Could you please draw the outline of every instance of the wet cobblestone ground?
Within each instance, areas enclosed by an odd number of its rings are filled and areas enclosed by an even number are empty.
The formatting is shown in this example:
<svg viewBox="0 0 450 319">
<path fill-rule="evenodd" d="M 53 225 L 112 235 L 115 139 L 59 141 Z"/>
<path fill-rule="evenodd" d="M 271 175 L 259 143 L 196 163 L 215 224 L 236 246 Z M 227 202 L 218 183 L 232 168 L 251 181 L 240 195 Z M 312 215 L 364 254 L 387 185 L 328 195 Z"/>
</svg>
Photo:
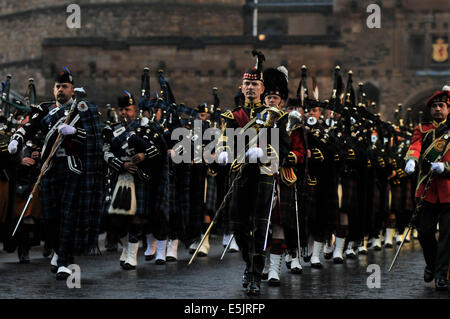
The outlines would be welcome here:
<svg viewBox="0 0 450 319">
<path fill-rule="evenodd" d="M 18 264 L 16 253 L 10 254 L 0 251 L 0 298 L 75 298 L 130 299 L 152 298 L 159 299 L 249 299 L 241 287 L 241 276 L 245 266 L 239 253 L 227 254 L 222 262 L 218 261 L 223 250 L 220 238 L 212 238 L 210 254 L 206 257 L 197 257 L 192 264 L 187 266 L 191 256 L 185 247 L 180 245 L 178 262 L 164 265 L 156 265 L 154 261 L 145 261 L 142 248 L 140 249 L 137 270 L 123 271 L 119 265 L 119 252 L 107 252 L 102 248 L 102 256 L 94 257 L 77 257 L 75 261 L 81 268 L 81 289 L 69 289 L 64 281 L 57 281 L 54 274 L 50 272 L 50 258 L 42 257 L 42 247 L 34 247 L 31 252 L 31 264 Z M 424 262 L 419 242 L 415 240 L 404 246 L 394 269 L 389 273 L 388 268 L 395 253 L 396 247 L 379 251 L 369 250 L 369 255 L 359 255 L 355 260 L 348 259 L 341 265 L 336 265 L 330 260 L 323 260 L 324 269 L 312 269 L 309 264 L 302 262 L 304 272 L 300 275 L 290 274 L 283 262 L 281 280 L 281 285 L 277 287 L 270 287 L 263 282 L 261 296 L 256 298 L 273 299 L 306 299 L 310 298 L 363 299 L 399 298 L 403 299 L 430 298 L 450 298 L 450 292 L 435 292 L 434 282 L 428 284 L 423 281 Z M 381 287 L 369 289 L 366 281 L 372 272 L 366 272 L 369 264 L 378 264 L 381 270 Z"/>
</svg>

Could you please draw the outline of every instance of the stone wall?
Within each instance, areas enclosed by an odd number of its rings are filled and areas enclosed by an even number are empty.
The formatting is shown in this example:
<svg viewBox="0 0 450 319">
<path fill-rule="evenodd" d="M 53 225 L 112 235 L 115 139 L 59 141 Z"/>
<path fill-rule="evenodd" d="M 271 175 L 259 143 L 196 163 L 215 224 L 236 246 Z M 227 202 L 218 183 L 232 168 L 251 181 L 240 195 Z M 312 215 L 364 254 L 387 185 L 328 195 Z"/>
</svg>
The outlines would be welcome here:
<svg viewBox="0 0 450 319">
<path fill-rule="evenodd" d="M 218 87 L 221 100 L 223 105 L 229 107 L 235 106 L 233 100 L 245 69 L 254 65 L 255 61 L 251 54 L 252 45 L 227 46 L 219 45 L 209 45 L 202 49 L 178 49 L 174 46 L 160 46 L 134 45 L 124 49 L 111 49 L 105 50 L 96 46 L 88 47 L 78 47 L 69 49 L 75 54 L 67 57 L 62 53 L 68 49 L 63 47 L 45 47 L 44 52 L 45 57 L 43 64 L 46 69 L 50 69 L 52 65 L 58 66 L 63 64 L 70 67 L 78 84 L 85 86 L 91 98 L 102 105 L 108 103 L 116 104 L 116 98 L 123 89 L 128 89 L 135 94 L 139 94 L 141 72 L 146 65 L 151 68 L 151 87 L 153 92 L 159 91 L 156 75 L 158 69 L 165 66 L 164 71 L 170 82 L 178 102 L 184 102 L 188 105 L 194 106 L 203 102 L 211 102 L 211 90 L 214 86 Z M 343 50 L 340 48 L 330 49 L 326 46 L 315 46 L 311 49 L 307 46 L 287 45 L 279 49 L 262 48 L 266 58 L 265 67 L 284 65 L 289 68 L 289 82 L 291 95 L 295 95 L 299 81 L 300 69 L 303 64 L 308 64 L 311 76 L 317 76 L 323 96 L 328 98 L 331 93 L 330 75 L 334 65 L 334 57 Z M 48 81 L 44 92 L 50 93 L 52 82 Z"/>
<path fill-rule="evenodd" d="M 123 3 L 123 0 L 79 0 L 75 1 L 71 0 L 28 0 L 24 1 L 10 0 L 2 0 L 0 3 L 0 9 L 1 15 L 16 13 L 29 10 L 34 11 L 39 9 L 57 6 L 62 6 L 67 7 L 67 5 L 74 3 L 79 4 L 80 6 L 88 4 L 108 4 Z M 245 4 L 245 0 L 165 0 L 164 3 L 177 4 L 206 4 L 215 3 L 220 4 L 243 5 Z M 129 3 L 148 4 L 161 2 L 161 0 L 136 0 L 132 1 L 125 1 Z"/>
</svg>

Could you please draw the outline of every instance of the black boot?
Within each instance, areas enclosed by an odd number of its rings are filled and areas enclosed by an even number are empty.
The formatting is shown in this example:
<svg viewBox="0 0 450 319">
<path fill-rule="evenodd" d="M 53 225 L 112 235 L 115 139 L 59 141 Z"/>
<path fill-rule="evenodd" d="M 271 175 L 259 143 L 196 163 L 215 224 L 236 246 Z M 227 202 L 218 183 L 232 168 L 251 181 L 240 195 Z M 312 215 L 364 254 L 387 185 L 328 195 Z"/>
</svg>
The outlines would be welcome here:
<svg viewBox="0 0 450 319">
<path fill-rule="evenodd" d="M 249 279 L 248 268 L 246 268 L 243 275 L 242 280 L 242 282 L 243 288 L 247 288 L 249 284 Z"/>
<path fill-rule="evenodd" d="M 22 228 L 20 234 L 20 236 L 18 246 L 18 253 L 19 263 L 23 264 L 28 263 L 30 263 L 29 250 L 30 250 L 33 237 L 33 225 L 27 224 L 22 224 L 21 226 Z"/>
<path fill-rule="evenodd" d="M 434 272 L 433 267 L 429 267 L 428 264 L 425 268 L 424 273 L 424 281 L 427 283 L 431 282 L 434 278 Z"/>
<path fill-rule="evenodd" d="M 43 253 L 43 257 L 47 258 L 48 257 L 52 254 L 53 251 L 49 243 L 48 242 L 47 240 L 44 245 Z"/>
<path fill-rule="evenodd" d="M 260 287 L 261 277 L 257 274 L 253 273 L 249 274 L 251 273 L 248 274 L 249 278 L 249 284 L 247 290 L 247 295 L 252 296 L 256 296 L 260 295 Z"/>
<path fill-rule="evenodd" d="M 29 250 L 29 249 L 26 244 L 27 243 L 20 242 L 18 246 L 17 252 L 18 252 L 19 263 L 22 264 L 30 263 Z"/>
<path fill-rule="evenodd" d="M 447 291 L 448 289 L 448 281 L 444 278 L 436 278 L 435 281 L 435 286 L 437 291 Z"/>
</svg>

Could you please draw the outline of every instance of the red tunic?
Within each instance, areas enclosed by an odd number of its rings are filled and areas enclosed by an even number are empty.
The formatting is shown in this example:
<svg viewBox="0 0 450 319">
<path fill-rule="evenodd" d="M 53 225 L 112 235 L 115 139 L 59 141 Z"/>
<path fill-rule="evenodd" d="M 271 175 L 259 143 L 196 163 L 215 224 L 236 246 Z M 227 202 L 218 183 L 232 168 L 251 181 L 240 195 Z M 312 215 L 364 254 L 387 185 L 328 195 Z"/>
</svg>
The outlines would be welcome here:
<svg viewBox="0 0 450 319">
<path fill-rule="evenodd" d="M 302 129 L 297 129 L 293 131 L 292 131 L 290 135 L 290 141 L 291 149 L 290 151 L 295 154 L 297 160 L 296 164 L 300 164 L 304 163 L 306 151 L 303 139 Z"/>
<path fill-rule="evenodd" d="M 448 144 L 442 154 L 440 161 L 444 163 L 445 168 L 444 173 L 433 175 L 431 184 L 424 198 L 425 201 L 432 203 L 450 203 L 450 178 L 448 177 L 450 172 L 450 144 Z M 422 149 L 423 138 L 428 133 L 433 134 L 432 130 L 434 130 L 438 127 L 438 123 L 434 122 L 433 123 L 421 124 L 415 128 L 410 146 L 406 158 L 406 160 L 412 159 L 418 162 Z M 421 197 L 425 188 L 426 180 L 423 180 L 417 185 L 415 197 Z"/>
</svg>

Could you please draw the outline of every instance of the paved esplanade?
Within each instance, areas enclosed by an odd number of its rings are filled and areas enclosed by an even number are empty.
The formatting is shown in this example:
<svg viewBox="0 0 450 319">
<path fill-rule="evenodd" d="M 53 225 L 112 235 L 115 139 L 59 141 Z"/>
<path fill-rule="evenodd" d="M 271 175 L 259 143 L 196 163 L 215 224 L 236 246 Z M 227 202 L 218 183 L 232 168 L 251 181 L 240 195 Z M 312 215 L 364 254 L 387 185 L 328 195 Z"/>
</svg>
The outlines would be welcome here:
<svg viewBox="0 0 450 319">
<path fill-rule="evenodd" d="M 212 237 L 210 255 L 205 258 L 197 257 L 191 265 L 187 265 L 191 256 L 185 247 L 179 244 L 179 262 L 162 265 L 155 265 L 154 261 L 146 262 L 140 248 L 137 270 L 125 271 L 119 267 L 119 252 L 107 252 L 102 249 L 103 256 L 93 257 L 78 257 L 75 261 L 81 267 L 81 289 L 68 289 L 65 281 L 57 281 L 54 274 L 50 272 L 50 258 L 42 258 L 42 247 L 34 247 L 30 252 L 31 264 L 18 264 L 16 253 L 10 254 L 0 251 L 0 298 L 165 298 L 200 299 L 204 298 L 223 299 L 249 299 L 242 288 L 241 278 L 244 268 L 244 264 L 239 254 L 227 254 L 222 262 L 218 262 L 222 251 L 221 240 Z M 405 244 L 395 267 L 389 274 L 387 270 L 395 253 L 396 248 L 377 251 L 369 249 L 368 256 L 360 255 L 354 260 L 346 259 L 343 265 L 336 265 L 330 260 L 323 260 L 324 269 L 313 269 L 307 264 L 302 263 L 304 274 L 294 275 L 288 272 L 283 262 L 280 287 L 270 287 L 263 282 L 261 298 L 275 299 L 306 298 L 450 298 L 450 292 L 435 292 L 434 283 L 426 284 L 423 280 L 424 261 L 418 240 Z M 369 264 L 379 264 L 381 271 L 381 288 L 368 288 L 367 279 L 374 271 L 366 272 Z"/>
</svg>

